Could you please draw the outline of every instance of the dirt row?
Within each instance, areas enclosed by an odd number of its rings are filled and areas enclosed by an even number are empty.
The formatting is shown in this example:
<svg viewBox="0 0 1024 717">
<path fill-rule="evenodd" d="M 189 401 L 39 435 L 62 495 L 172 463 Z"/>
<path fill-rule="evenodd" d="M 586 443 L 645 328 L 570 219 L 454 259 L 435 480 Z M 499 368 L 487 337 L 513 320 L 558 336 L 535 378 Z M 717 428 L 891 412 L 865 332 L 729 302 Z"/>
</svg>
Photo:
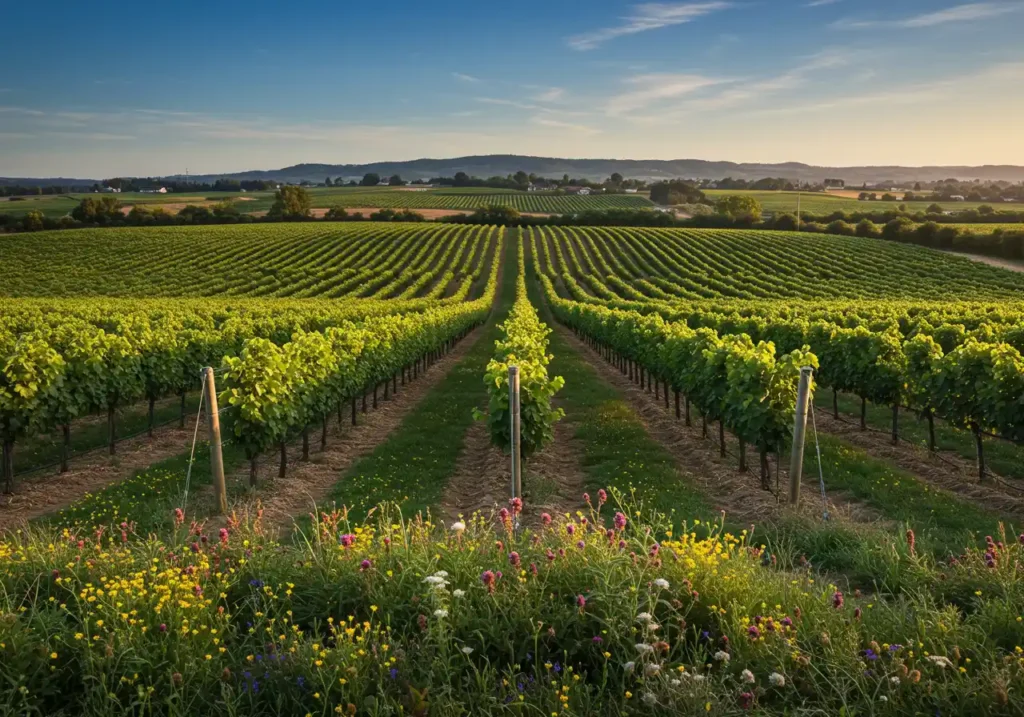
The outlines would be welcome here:
<svg viewBox="0 0 1024 717">
<path fill-rule="evenodd" d="M 15 483 L 15 493 L 8 495 L 0 495 L 0 531 L 19 525 L 43 515 L 61 510 L 91 493 L 101 490 L 111 484 L 125 479 L 138 471 L 188 451 L 192 445 L 196 416 L 192 414 L 187 417 L 184 430 L 177 423 L 155 430 L 153 439 L 145 435 L 117 442 L 115 456 L 109 456 L 106 446 L 72 458 L 67 473 L 28 477 Z M 200 441 L 206 438 L 205 434 L 200 436 Z"/>
</svg>

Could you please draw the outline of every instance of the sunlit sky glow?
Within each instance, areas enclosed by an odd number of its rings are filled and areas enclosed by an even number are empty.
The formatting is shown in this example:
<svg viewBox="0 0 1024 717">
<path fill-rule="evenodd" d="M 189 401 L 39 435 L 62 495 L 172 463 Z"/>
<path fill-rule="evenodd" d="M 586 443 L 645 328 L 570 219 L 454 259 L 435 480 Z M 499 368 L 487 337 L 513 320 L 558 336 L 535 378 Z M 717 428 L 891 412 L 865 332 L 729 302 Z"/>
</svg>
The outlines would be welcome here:
<svg viewBox="0 0 1024 717">
<path fill-rule="evenodd" d="M 0 175 L 97 177 L 220 172 L 275 168 L 303 162 L 346 163 L 499 153 L 568 157 L 683 158 L 761 162 L 799 161 L 820 165 L 937 165 L 1024 164 L 1024 0 L 959 3 L 955 0 L 739 0 L 643 3 L 608 0 L 499 3 L 460 0 L 302 3 L 177 1 L 169 4 L 141 3 L 119 11 L 81 3 L 17 3 L 3 9 L 8 70 L 0 80 Z"/>
</svg>

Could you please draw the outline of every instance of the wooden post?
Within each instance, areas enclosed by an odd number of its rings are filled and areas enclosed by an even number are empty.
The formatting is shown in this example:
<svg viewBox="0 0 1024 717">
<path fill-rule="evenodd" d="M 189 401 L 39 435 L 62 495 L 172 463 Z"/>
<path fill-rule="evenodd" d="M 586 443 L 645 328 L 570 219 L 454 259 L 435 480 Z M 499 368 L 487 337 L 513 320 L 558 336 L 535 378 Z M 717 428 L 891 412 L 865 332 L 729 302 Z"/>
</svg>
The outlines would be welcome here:
<svg viewBox="0 0 1024 717">
<path fill-rule="evenodd" d="M 204 388 L 209 421 L 210 440 L 211 468 L 217 508 L 220 515 L 227 515 L 227 507 L 226 486 L 223 459 L 218 404 L 213 367 L 204 368 L 205 375 Z"/>
<path fill-rule="evenodd" d="M 980 427 L 978 423 L 972 423 L 971 428 L 974 435 L 976 445 L 977 461 L 980 482 L 985 482 L 986 478 L 986 466 L 983 445 L 983 439 Z"/>
<path fill-rule="evenodd" d="M 800 487 L 802 474 L 807 415 L 813 369 L 809 367 L 802 367 L 800 376 L 797 399 L 789 480 L 790 478 L 790 503 L 795 506 L 799 503 Z"/>
<path fill-rule="evenodd" d="M 892 445 L 897 446 L 899 437 L 898 434 L 899 407 L 899 403 L 894 403 L 892 410 Z"/>
<path fill-rule="evenodd" d="M 116 408 L 112 405 L 108 407 L 108 433 L 109 455 L 113 456 L 116 452 Z"/>
<path fill-rule="evenodd" d="M 520 378 L 518 366 L 509 366 L 509 403 L 511 422 L 511 459 L 512 481 L 511 490 L 513 498 L 522 497 L 521 474 L 520 393 Z"/>
<path fill-rule="evenodd" d="M 678 421 L 681 415 L 680 406 L 680 394 L 678 390 L 674 392 L 675 408 L 675 416 Z"/>
</svg>

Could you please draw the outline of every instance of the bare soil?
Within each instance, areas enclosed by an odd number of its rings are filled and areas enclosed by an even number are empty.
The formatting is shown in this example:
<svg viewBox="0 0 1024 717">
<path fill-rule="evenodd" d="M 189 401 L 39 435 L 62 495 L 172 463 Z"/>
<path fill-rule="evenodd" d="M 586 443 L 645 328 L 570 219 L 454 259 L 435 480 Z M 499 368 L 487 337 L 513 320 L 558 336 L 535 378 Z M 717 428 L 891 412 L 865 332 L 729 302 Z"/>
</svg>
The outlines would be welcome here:
<svg viewBox="0 0 1024 717">
<path fill-rule="evenodd" d="M 11 495 L 0 495 L 0 531 L 19 525 L 45 514 L 61 510 L 89 494 L 100 490 L 154 464 L 188 451 L 192 443 L 196 417 L 192 415 L 186 419 L 186 428 L 181 429 L 175 424 L 155 430 L 152 440 L 145 435 L 118 442 L 116 456 L 109 456 L 105 447 L 72 458 L 68 473 L 47 475 L 15 484 L 15 493 Z"/>
<path fill-rule="evenodd" d="M 441 515 L 450 524 L 461 519 L 469 518 L 476 512 L 486 515 L 507 505 L 510 494 L 511 469 L 510 460 L 501 450 L 491 444 L 487 422 L 477 421 L 467 430 L 462 448 L 453 474 L 448 481 L 441 503 Z"/>
<path fill-rule="evenodd" d="M 943 250 L 944 253 L 962 257 L 980 263 L 1017 272 L 1024 272 L 1024 261 L 966 253 L 949 250 Z"/>
<path fill-rule="evenodd" d="M 389 436 L 432 388 L 436 386 L 477 340 L 482 329 L 478 327 L 464 338 L 448 355 L 440 359 L 416 380 L 402 386 L 399 380 L 398 394 L 391 394 L 388 401 L 383 401 L 383 386 L 378 391 L 378 409 L 372 409 L 372 394 L 367 398 L 368 412 L 361 413 L 361 402 L 357 401 L 357 426 L 350 426 L 350 405 L 345 406 L 340 428 L 335 417 L 331 422 L 326 450 L 320 450 L 321 429 L 314 427 L 310 429 L 310 460 L 301 461 L 302 440 L 298 439 L 287 446 L 288 469 L 285 479 L 277 478 L 279 451 L 267 456 L 259 464 L 259 490 L 233 503 L 232 510 L 239 513 L 253 513 L 258 503 L 263 508 L 263 525 L 283 531 L 291 527 L 295 517 L 312 513 L 340 479 L 342 473 L 358 459 L 370 453 Z M 228 493 L 245 493 L 249 480 L 249 468 L 247 464 L 228 476 Z M 212 488 L 205 487 L 200 501 L 212 501 Z"/>
<path fill-rule="evenodd" d="M 633 382 L 567 329 L 555 323 L 554 328 L 586 359 L 600 376 L 622 392 L 649 434 L 663 445 L 676 460 L 679 466 L 717 508 L 742 521 L 761 522 L 770 517 L 794 512 L 783 495 L 781 501 L 772 493 L 761 489 L 757 453 L 751 446 L 747 450 L 747 471 L 738 471 L 738 441 L 726 431 L 727 458 L 720 457 L 717 424 L 708 424 L 708 438 L 703 438 L 700 418 L 694 413 L 691 428 L 674 416 L 674 398 L 670 396 L 670 408 L 665 410 L 663 400 Z M 869 507 L 840 494 L 830 494 L 828 509 L 831 517 L 862 522 L 875 522 L 879 516 Z M 804 481 L 798 513 L 819 518 L 823 508 L 817 485 L 812 481 Z M 777 482 L 784 495 L 788 482 L 786 467 L 778 466 Z M 774 490 L 777 468 L 775 462 L 771 460 L 772 484 Z"/>
</svg>

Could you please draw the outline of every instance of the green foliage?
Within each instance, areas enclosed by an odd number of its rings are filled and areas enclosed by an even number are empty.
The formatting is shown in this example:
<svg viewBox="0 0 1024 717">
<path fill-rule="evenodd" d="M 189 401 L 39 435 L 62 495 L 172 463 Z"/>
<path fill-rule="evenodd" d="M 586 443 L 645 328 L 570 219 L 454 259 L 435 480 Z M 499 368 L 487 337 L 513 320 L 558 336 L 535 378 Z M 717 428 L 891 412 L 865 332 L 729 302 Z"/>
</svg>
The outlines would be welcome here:
<svg viewBox="0 0 1024 717">
<path fill-rule="evenodd" d="M 551 359 L 548 350 L 550 329 L 542 323 L 530 301 L 526 290 L 524 249 L 521 241 L 518 246 L 518 271 L 516 300 L 506 321 L 500 327 L 503 337 L 495 342 L 495 354 L 486 367 L 484 379 L 489 396 L 487 417 L 492 443 L 507 452 L 511 450 L 511 415 L 509 411 L 509 366 L 518 366 L 520 385 L 520 420 L 521 452 L 524 459 L 540 450 L 553 439 L 553 425 L 565 415 L 562 409 L 552 407 L 551 402 L 554 396 L 564 385 L 563 377 L 549 377 L 547 367 Z"/>
<path fill-rule="evenodd" d="M 760 220 L 762 215 L 762 206 L 755 198 L 745 195 L 729 195 L 717 201 L 716 206 L 719 214 L 735 221 L 752 223 Z"/>
<path fill-rule="evenodd" d="M 299 219 L 311 216 L 311 197 L 308 191 L 301 186 L 282 186 L 275 194 L 275 200 L 268 214 L 271 218 L 294 219 Z"/>
</svg>

